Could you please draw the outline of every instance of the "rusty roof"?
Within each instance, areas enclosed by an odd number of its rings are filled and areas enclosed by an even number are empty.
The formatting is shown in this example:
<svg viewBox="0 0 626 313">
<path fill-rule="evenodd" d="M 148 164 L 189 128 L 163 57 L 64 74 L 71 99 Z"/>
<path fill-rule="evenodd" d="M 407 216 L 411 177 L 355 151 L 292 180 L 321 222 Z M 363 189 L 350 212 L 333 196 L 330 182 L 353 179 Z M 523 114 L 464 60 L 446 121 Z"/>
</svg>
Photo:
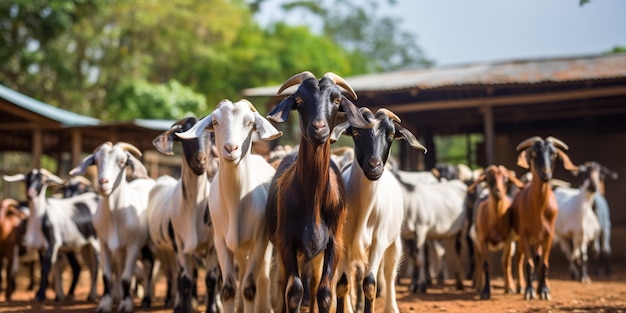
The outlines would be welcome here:
<svg viewBox="0 0 626 313">
<path fill-rule="evenodd" d="M 345 77 L 346 80 L 357 93 L 370 91 L 379 92 L 410 89 L 430 89 L 444 87 L 471 85 L 528 84 L 533 84 L 547 82 L 558 82 L 592 80 L 626 77 L 626 52 L 616 54 L 609 54 L 569 57 L 532 59 L 473 63 L 469 64 L 435 67 L 427 69 L 418 69 Z M 244 96 L 275 96 L 279 85 L 246 89 L 242 92 Z M 283 92 L 287 94 L 294 91 L 296 87 L 292 87 Z"/>
</svg>

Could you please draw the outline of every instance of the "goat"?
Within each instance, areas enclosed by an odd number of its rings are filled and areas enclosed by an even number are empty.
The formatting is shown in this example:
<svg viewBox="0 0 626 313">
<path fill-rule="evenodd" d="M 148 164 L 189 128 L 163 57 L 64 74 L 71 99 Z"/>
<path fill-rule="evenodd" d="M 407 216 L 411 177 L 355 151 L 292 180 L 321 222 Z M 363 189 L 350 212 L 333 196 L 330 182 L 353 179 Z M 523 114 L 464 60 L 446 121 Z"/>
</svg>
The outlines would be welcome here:
<svg viewBox="0 0 626 313">
<path fill-rule="evenodd" d="M 561 249 L 570 263 L 570 271 L 571 277 L 575 280 L 579 280 L 584 283 L 588 283 L 591 281 L 587 269 L 588 256 L 587 251 L 589 244 L 600 237 L 601 227 L 597 217 L 592 208 L 595 196 L 599 189 L 601 166 L 594 161 L 584 165 L 580 165 L 574 173 L 583 176 L 584 180 L 582 184 L 579 188 L 571 188 L 557 187 L 554 191 L 559 210 L 555 223 L 555 236 L 560 245 Z"/>
<path fill-rule="evenodd" d="M 193 257 L 196 252 L 205 253 L 207 270 L 205 277 L 207 293 L 206 312 L 214 312 L 218 310 L 217 288 L 219 270 L 214 251 L 212 222 L 209 216 L 208 201 L 210 183 L 207 171 L 211 161 L 209 157 L 211 144 L 206 135 L 191 139 L 181 139 L 175 135 L 191 129 L 198 121 L 195 117 L 188 117 L 176 122 L 167 130 L 154 139 L 153 144 L 161 153 L 172 155 L 174 142 L 179 141 L 182 147 L 181 177 L 177 180 L 167 176 L 159 178 L 150 193 L 147 215 L 150 238 L 162 259 L 161 263 L 168 277 L 168 290 L 166 302 L 169 306 L 173 299 L 170 290 L 176 289 L 170 283 L 177 283 L 174 274 L 178 273 L 178 303 L 176 303 L 175 312 L 187 312 L 192 310 L 191 288 L 194 277 Z M 175 266 L 177 259 L 179 271 Z"/>
<path fill-rule="evenodd" d="M 602 165 L 600 165 L 600 183 L 598 191 L 595 195 L 593 206 L 593 209 L 597 217 L 601 227 L 601 233 L 593 242 L 594 259 L 596 259 L 596 263 L 594 267 L 596 275 L 600 274 L 600 268 L 604 266 L 604 275 L 610 275 L 611 271 L 609 260 L 611 252 L 610 240 L 611 236 L 611 222 L 609 205 L 605 195 L 605 178 L 607 177 L 616 180 L 618 177 L 618 173 L 613 171 Z M 584 166 L 591 166 L 594 162 L 586 162 Z"/>
<path fill-rule="evenodd" d="M 432 184 L 416 181 L 412 183 L 404 179 L 403 175 L 399 175 L 405 204 L 404 215 L 404 226 L 402 232 L 402 237 L 407 249 L 407 257 L 411 259 L 415 268 L 420 269 L 414 273 L 410 288 L 414 292 L 426 292 L 425 240 L 441 240 L 457 242 L 465 228 L 467 211 L 465 207 L 465 200 L 467 192 L 467 186 L 459 180 L 453 180 Z M 457 289 L 462 289 L 463 272 L 460 262 L 460 247 L 457 246 L 453 255 L 453 260 L 457 269 L 456 282 Z"/>
<path fill-rule="evenodd" d="M 4 258 L 7 258 L 6 275 L 6 281 L 5 300 L 10 301 L 15 288 L 15 277 L 17 273 L 18 263 L 19 246 L 20 237 L 18 232 L 18 228 L 22 221 L 27 218 L 26 214 L 18 209 L 19 204 L 16 200 L 7 198 L 2 200 L 0 203 L 0 277 L 2 274 L 1 272 Z"/>
<path fill-rule="evenodd" d="M 251 153 L 252 136 L 257 131 L 261 139 L 272 140 L 282 136 L 282 132 L 278 131 L 271 123 L 261 116 L 247 99 L 233 103 L 229 100 L 222 100 L 213 112 L 203 118 L 191 129 L 177 135 L 182 138 L 187 138 L 201 136 L 205 129 L 214 132 L 219 158 L 219 166 L 210 188 L 209 199 L 210 216 L 213 221 L 215 246 L 224 280 L 221 294 L 225 312 L 235 312 L 235 297 L 238 289 L 235 268 L 235 260 L 239 266 L 240 280 L 244 312 L 271 312 L 269 287 L 270 283 L 269 275 L 271 260 L 271 248 L 265 226 L 265 206 L 270 182 L 276 170 L 260 156 Z"/>
<path fill-rule="evenodd" d="M 558 205 L 550 184 L 557 156 L 563 161 L 565 169 L 570 170 L 577 169 L 564 151 L 568 150 L 568 146 L 560 140 L 550 136 L 544 139 L 538 136 L 534 136 L 522 141 L 516 148 L 519 153 L 517 161 L 517 165 L 532 172 L 532 180 L 514 196 L 511 208 L 513 215 L 513 228 L 518 240 L 515 253 L 519 255 L 517 267 L 518 275 L 517 288 L 521 291 L 522 276 L 525 281 L 524 299 L 528 300 L 535 298 L 535 293 L 532 287 L 533 270 L 537 272 L 538 281 L 537 292 L 541 300 L 550 300 L 550 291 L 547 285 L 547 274 L 549 266 L 549 257 L 554 235 L 554 227 L 558 211 Z M 524 262 L 525 273 L 522 273 L 522 262 Z"/>
<path fill-rule="evenodd" d="M 374 126 L 370 128 L 351 127 L 349 122 L 341 123 L 334 128 L 331 139 L 336 141 L 342 132 L 352 137 L 354 144 L 354 154 L 356 162 L 348 163 L 342 172 L 348 210 L 343 235 L 345 246 L 341 276 L 337 285 L 338 312 L 351 312 L 349 277 L 351 267 L 354 263 L 368 267 L 362 287 L 365 297 L 364 313 L 374 312 L 377 286 L 376 276 L 378 275 L 380 266 L 384 263 L 384 278 L 386 290 L 385 312 L 399 312 L 395 294 L 395 280 L 397 268 L 402 254 L 401 232 L 404 206 L 401 188 L 393 174 L 384 170 L 393 140 L 406 139 L 412 148 L 426 150 L 417 140 L 412 133 L 400 125 L 400 120 L 393 112 L 381 108 L 375 115 L 367 108 L 362 108 L 364 118 L 373 122 Z"/>
<path fill-rule="evenodd" d="M 302 72 L 291 77 L 279 88 L 278 94 L 291 86 L 300 85 L 295 92 L 277 104 L 267 118 L 278 123 L 285 122 L 291 110 L 297 110 L 300 118 L 300 145 L 296 153 L 285 156 L 279 165 L 271 184 L 266 208 L 267 226 L 271 241 L 276 248 L 280 278 L 279 300 L 275 312 L 282 312 L 286 307 L 289 312 L 299 312 L 304 292 L 304 288 L 299 271 L 299 259 L 308 263 L 313 260 L 314 264 L 310 281 L 311 307 L 317 303 L 320 313 L 330 312 L 334 302 L 334 275 L 343 250 L 343 230 L 346 214 L 345 192 L 339 170 L 330 157 L 330 134 L 335 125 L 338 111 L 345 113 L 352 126 L 365 128 L 371 125 L 364 119 L 358 108 L 341 93 L 339 86 L 343 87 L 356 100 L 356 94 L 344 79 L 333 73 L 326 73 L 319 81 L 311 72 Z"/>
<path fill-rule="evenodd" d="M 475 222 L 469 234 L 475 234 L 473 242 L 476 246 L 475 263 L 483 266 L 484 279 L 480 293 L 480 299 L 491 299 L 489 250 L 503 249 L 502 260 L 502 268 L 504 272 L 505 294 L 514 292 L 512 282 L 511 258 L 513 250 L 513 242 L 510 207 L 511 199 L 507 194 L 507 187 L 510 181 L 519 187 L 523 188 L 523 183 L 516 178 L 506 167 L 491 165 L 469 186 L 467 190 L 474 190 L 479 183 L 486 182 L 488 193 L 487 198 L 480 201 L 477 208 Z M 476 283 L 477 288 L 480 289 L 482 283 Z"/>
<path fill-rule="evenodd" d="M 133 308 L 133 302 L 130 293 L 131 280 L 140 251 L 144 260 L 144 297 L 142 301 L 142 306 L 149 306 L 151 302 L 151 282 L 153 263 L 152 257 L 148 248 L 148 233 L 146 213 L 149 193 L 156 182 L 148 177 L 146 168 L 137 158 L 141 156 L 141 152 L 133 145 L 123 142 L 113 144 L 107 141 L 96 148 L 94 152 L 83 159 L 79 165 L 70 171 L 70 175 L 76 175 L 83 174 L 89 166 L 96 165 L 98 175 L 96 189 L 101 197 L 98 207 L 93 217 L 93 224 L 97 232 L 102 258 L 104 293 L 97 307 L 97 312 L 110 312 L 113 301 L 111 294 L 111 287 L 121 288 L 123 298 L 118 307 L 118 312 L 131 312 Z M 137 178 L 128 183 L 126 179 L 126 170 L 128 166 L 132 171 L 132 176 Z M 116 269 L 115 281 L 112 282 L 112 268 Z"/>
<path fill-rule="evenodd" d="M 96 285 L 99 249 L 97 244 L 96 233 L 92 223 L 93 215 L 98 205 L 99 197 L 94 193 L 85 193 L 68 198 L 59 198 L 47 197 L 46 192 L 49 185 L 53 183 L 60 184 L 65 183 L 62 179 L 45 169 L 34 169 L 28 173 L 9 176 L 4 175 L 4 180 L 10 182 L 24 181 L 26 185 L 26 192 L 31 213 L 28 219 L 24 241 L 24 245 L 39 252 L 41 264 L 40 286 L 34 298 L 38 301 L 45 301 L 45 292 L 47 288 L 49 273 L 53 268 L 56 294 L 56 300 L 62 300 L 66 298 L 62 289 L 61 266 L 57 261 L 59 253 L 79 249 L 84 250 L 83 254 L 90 266 L 92 282 L 88 300 L 94 301 L 96 294 Z M 72 295 L 78 279 L 78 273 L 74 265 L 74 277 L 68 294 Z"/>
</svg>

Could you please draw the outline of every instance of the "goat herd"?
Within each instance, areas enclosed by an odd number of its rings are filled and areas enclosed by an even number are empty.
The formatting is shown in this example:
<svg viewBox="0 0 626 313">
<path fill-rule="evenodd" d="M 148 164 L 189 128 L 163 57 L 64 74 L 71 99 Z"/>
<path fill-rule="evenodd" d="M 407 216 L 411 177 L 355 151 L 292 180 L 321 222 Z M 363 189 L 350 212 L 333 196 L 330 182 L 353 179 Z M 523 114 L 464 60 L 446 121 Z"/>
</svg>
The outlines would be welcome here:
<svg viewBox="0 0 626 313">
<path fill-rule="evenodd" d="M 94 164 L 97 168 L 95 191 L 83 190 L 60 197 L 48 195 L 47 187 L 64 184 L 64 180 L 44 169 L 3 177 L 6 182 L 25 181 L 27 202 L 4 199 L 0 213 L 0 256 L 7 259 L 6 299 L 11 300 L 18 264 L 30 264 L 33 287 L 32 261 L 19 255 L 39 254 L 41 273 L 35 300 L 44 301 L 49 278 L 53 279 L 57 300 L 72 296 L 81 266 L 78 259 L 89 266 L 92 284 L 88 299 L 95 302 L 98 271 L 101 267 L 103 291 L 96 311 L 109 313 L 115 303 L 119 312 L 131 312 L 137 284 L 143 286 L 142 306 L 151 306 L 154 273 L 159 272 L 167 279 L 166 306 L 177 312 L 190 312 L 198 307 L 196 283 L 199 266 L 205 270 L 206 294 L 204 298 L 207 312 L 298 312 L 303 302 L 318 312 L 374 312 L 377 291 L 385 295 L 384 312 L 398 312 L 395 289 L 401 259 L 409 266 L 412 292 L 425 292 L 431 271 L 442 257 L 444 240 L 458 243 L 453 251 L 458 289 L 464 287 L 459 245 L 469 238 L 470 270 L 477 266 L 473 280 L 481 299 L 491 298 L 489 251 L 501 248 L 506 293 L 521 292 L 525 299 L 550 299 L 547 281 L 551 246 L 556 239 L 570 262 L 572 276 L 588 283 L 587 250 L 590 244 L 607 258 L 609 251 L 610 220 L 602 185 L 604 177 L 617 178 L 617 174 L 592 161 L 576 167 L 566 154 L 567 145 L 554 137 L 532 137 L 518 144 L 518 165 L 531 171 L 519 179 L 508 168 L 493 165 L 475 173 L 458 165 L 464 175 L 448 176 L 442 167 L 436 173 L 400 171 L 387 162 L 393 140 L 405 140 L 412 148 L 427 151 L 392 111 L 358 108 L 339 90 L 340 86 L 355 100 L 356 94 L 343 78 L 329 72 L 319 79 L 307 71 L 289 78 L 277 92 L 299 84 L 298 89 L 275 106 L 264 119 L 247 100 L 220 102 L 212 113 L 199 120 L 191 117 L 180 120 L 152 142 L 161 153 L 173 154 L 174 141 L 181 144 L 182 158 L 179 180 L 166 175 L 152 180 L 140 160 L 142 154 L 136 147 L 124 142 L 101 144 L 68 174 L 79 178 Z M 272 160 L 251 153 L 252 139 L 274 140 L 283 134 L 271 124 L 285 122 L 293 110 L 298 112 L 301 138 L 295 151 L 280 154 Z M 578 189 L 555 185 L 552 174 L 557 159 L 561 159 L 566 169 L 586 178 Z M 60 274 L 68 263 L 74 272 L 69 294 L 65 295 Z M 331 150 L 331 145 L 341 134 L 353 137 L 354 147 Z M 517 283 L 512 282 L 512 259 L 517 260 Z"/>
</svg>

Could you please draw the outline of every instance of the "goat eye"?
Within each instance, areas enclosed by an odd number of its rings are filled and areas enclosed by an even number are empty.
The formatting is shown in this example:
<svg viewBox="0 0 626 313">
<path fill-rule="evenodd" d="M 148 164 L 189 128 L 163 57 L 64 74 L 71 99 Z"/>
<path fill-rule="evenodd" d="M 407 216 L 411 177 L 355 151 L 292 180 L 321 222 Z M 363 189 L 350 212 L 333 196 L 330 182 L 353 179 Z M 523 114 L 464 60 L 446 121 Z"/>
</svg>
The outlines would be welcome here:
<svg viewBox="0 0 626 313">
<path fill-rule="evenodd" d="M 340 106 L 341 100 L 340 98 L 336 98 L 334 101 L 334 105 L 338 106 L 339 104 Z"/>
<path fill-rule="evenodd" d="M 212 120 L 212 125 L 213 127 L 218 126 L 219 123 L 218 122 L 214 120 L 213 122 Z"/>
<path fill-rule="evenodd" d="M 301 105 L 303 102 L 302 98 L 298 96 L 299 97 L 295 97 L 295 101 L 297 105 Z"/>
<path fill-rule="evenodd" d="M 352 131 L 352 136 L 354 137 L 358 137 L 359 135 L 358 131 L 354 129 Z"/>
</svg>

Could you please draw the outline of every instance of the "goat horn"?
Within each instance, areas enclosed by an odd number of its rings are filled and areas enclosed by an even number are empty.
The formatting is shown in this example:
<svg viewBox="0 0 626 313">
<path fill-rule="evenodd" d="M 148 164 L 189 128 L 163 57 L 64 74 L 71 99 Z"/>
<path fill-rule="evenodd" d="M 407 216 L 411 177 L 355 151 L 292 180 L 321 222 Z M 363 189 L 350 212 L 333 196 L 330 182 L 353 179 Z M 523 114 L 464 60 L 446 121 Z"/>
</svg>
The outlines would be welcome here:
<svg viewBox="0 0 626 313">
<path fill-rule="evenodd" d="M 250 101 L 246 99 L 243 99 L 239 101 L 249 104 L 248 105 L 249 109 L 253 112 L 257 112 L 256 108 L 253 105 Z"/>
<path fill-rule="evenodd" d="M 141 157 L 142 155 L 142 154 L 139 149 L 134 146 L 131 144 L 124 142 L 119 142 L 114 145 L 120 147 L 122 150 L 130 152 L 136 156 L 137 157 Z"/>
<path fill-rule="evenodd" d="M 523 141 L 516 147 L 516 151 L 520 151 L 527 148 L 537 141 L 541 141 L 543 140 L 541 137 L 537 136 L 533 136 Z"/>
<path fill-rule="evenodd" d="M 546 141 L 552 142 L 553 144 L 559 148 L 564 150 L 568 150 L 569 148 L 567 144 L 566 144 L 562 141 L 554 137 L 550 136 L 546 138 Z"/>
<path fill-rule="evenodd" d="M 385 108 L 381 108 L 377 111 L 380 112 L 384 112 L 387 117 L 397 122 L 397 123 L 401 123 L 401 120 L 396 114 L 389 110 Z"/>
<path fill-rule="evenodd" d="M 79 183 L 83 183 L 84 185 L 91 186 L 92 184 L 92 182 L 90 180 L 83 176 L 75 176 L 71 178 L 73 179 L 72 180 Z"/>
<path fill-rule="evenodd" d="M 94 149 L 93 153 L 96 153 L 99 149 L 100 151 L 101 147 L 107 145 L 107 146 L 111 146 L 113 145 L 111 141 L 107 141 L 105 142 L 96 148 Z"/>
<path fill-rule="evenodd" d="M 279 89 L 277 93 L 277 94 L 281 94 L 284 90 L 294 85 L 300 84 L 305 80 L 309 78 L 315 78 L 315 77 L 312 73 L 308 71 L 305 71 L 300 73 L 293 76 L 283 83 Z"/>
<path fill-rule="evenodd" d="M 324 76 L 332 81 L 337 85 L 343 87 L 352 97 L 355 101 L 358 98 L 355 92 L 349 84 L 341 77 L 331 72 L 327 72 Z"/>
<path fill-rule="evenodd" d="M 19 207 L 19 202 L 16 200 L 11 198 L 7 198 L 2 201 L 4 205 L 5 203 L 7 207 L 10 206 L 14 206 L 15 208 Z"/>
</svg>

